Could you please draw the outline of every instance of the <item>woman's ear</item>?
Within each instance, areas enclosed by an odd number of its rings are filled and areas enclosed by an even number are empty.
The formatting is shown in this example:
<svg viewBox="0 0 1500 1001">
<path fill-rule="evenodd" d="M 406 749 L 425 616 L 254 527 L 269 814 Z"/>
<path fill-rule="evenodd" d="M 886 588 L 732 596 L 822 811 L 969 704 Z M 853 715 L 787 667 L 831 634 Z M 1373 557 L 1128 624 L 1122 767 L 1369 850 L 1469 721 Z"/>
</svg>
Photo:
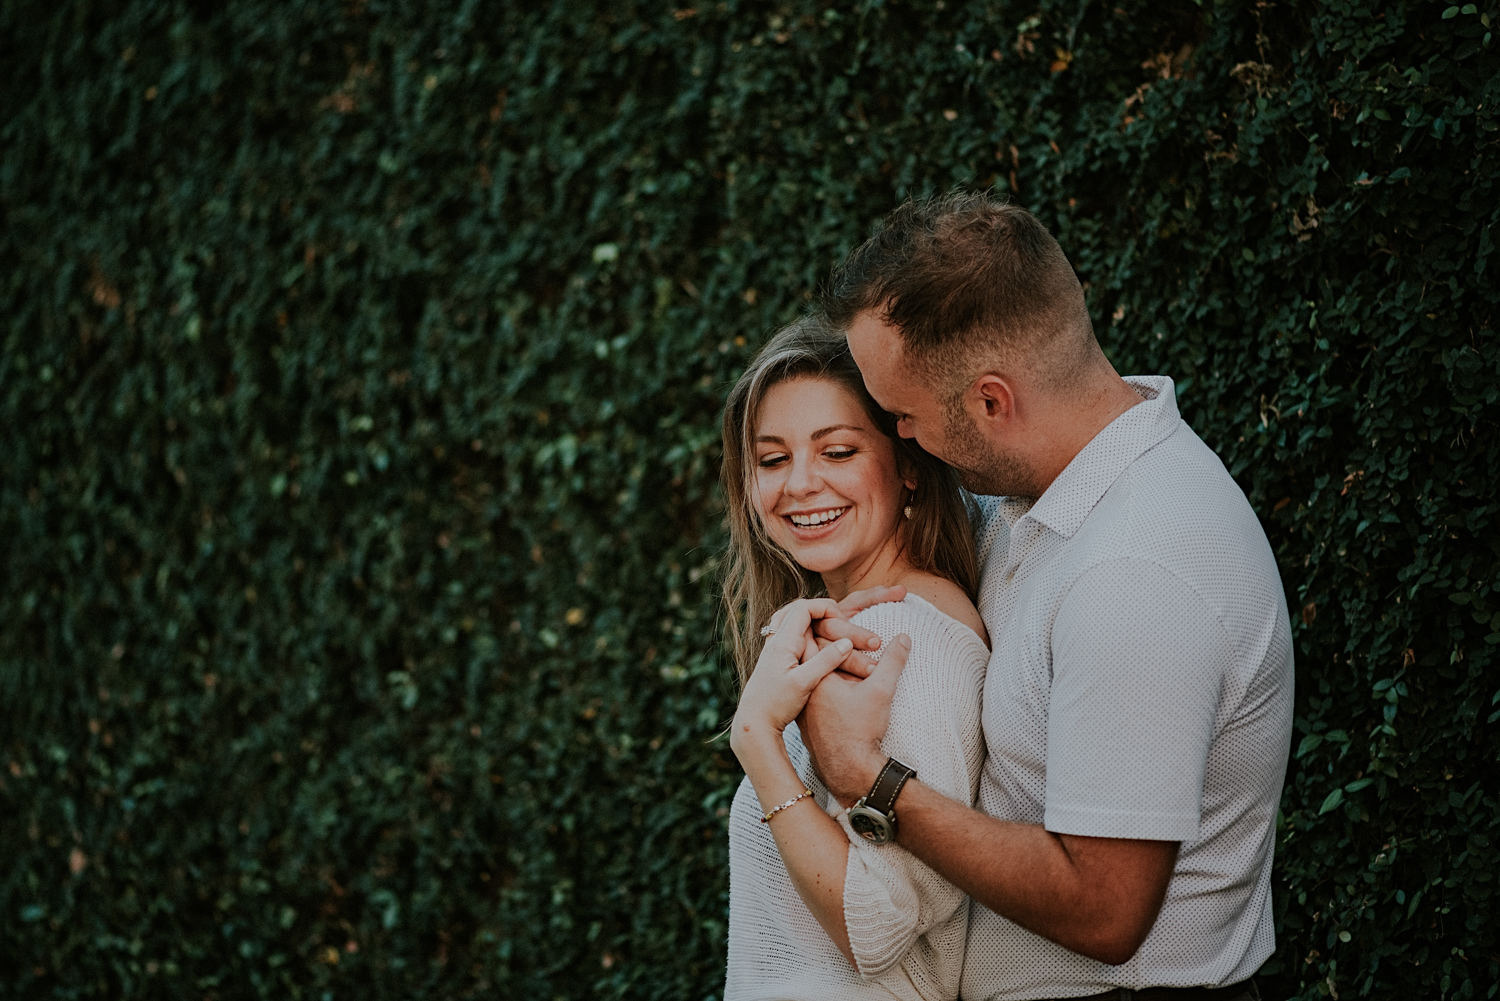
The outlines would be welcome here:
<svg viewBox="0 0 1500 1001">
<path fill-rule="evenodd" d="M 903 484 L 908 491 L 915 491 L 918 485 L 917 472 L 917 465 L 910 455 L 902 455 L 899 447 L 897 453 L 897 472 Z"/>
</svg>

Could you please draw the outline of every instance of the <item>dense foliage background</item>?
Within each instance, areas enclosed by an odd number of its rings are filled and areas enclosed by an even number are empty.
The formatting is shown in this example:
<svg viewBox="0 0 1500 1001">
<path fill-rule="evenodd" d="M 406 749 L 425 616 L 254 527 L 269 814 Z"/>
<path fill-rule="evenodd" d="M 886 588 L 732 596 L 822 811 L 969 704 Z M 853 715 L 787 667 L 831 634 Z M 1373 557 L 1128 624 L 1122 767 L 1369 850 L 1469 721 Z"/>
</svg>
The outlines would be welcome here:
<svg viewBox="0 0 1500 1001">
<path fill-rule="evenodd" d="M 1008 192 L 1054 228 L 1088 286 L 1098 332 L 1119 369 L 1173 375 L 1188 419 L 1223 458 L 1259 511 L 1282 565 L 1298 643 L 1297 732 L 1276 863 L 1280 950 L 1265 971 L 1274 996 L 1494 997 L 1500 976 L 1496 902 L 1500 665 L 1497 259 L 1497 3 L 1188 0 L 660 4 L 575 0 L 544 4 L 0 0 L 0 531 L 5 584 L 0 599 L 0 998 L 712 997 L 721 989 L 725 928 L 725 807 L 739 773 L 717 733 L 734 695 L 715 646 L 716 411 L 729 383 L 766 334 L 801 310 L 828 267 L 901 199 L 965 184 Z"/>
</svg>

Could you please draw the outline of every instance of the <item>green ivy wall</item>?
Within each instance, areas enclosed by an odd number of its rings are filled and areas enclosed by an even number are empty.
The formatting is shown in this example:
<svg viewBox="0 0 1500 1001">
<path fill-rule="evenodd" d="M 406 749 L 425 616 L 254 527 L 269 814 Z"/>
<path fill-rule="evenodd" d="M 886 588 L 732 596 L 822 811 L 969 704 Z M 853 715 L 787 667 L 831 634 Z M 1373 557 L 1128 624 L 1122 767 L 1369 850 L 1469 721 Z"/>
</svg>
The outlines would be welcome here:
<svg viewBox="0 0 1500 1001">
<path fill-rule="evenodd" d="M 1497 908 L 1500 483 L 1497 222 L 1497 2 L 879 2 L 464 2 L 0 0 L 0 698 L 0 998 L 712 998 L 722 987 L 726 902 L 725 808 L 739 772 L 717 734 L 734 697 L 715 639 L 717 410 L 730 382 L 765 335 L 799 312 L 831 265 L 900 200 L 963 185 L 1006 192 L 1052 226 L 1086 283 L 1098 331 L 1117 368 L 1175 377 L 1186 417 L 1222 457 L 1260 514 L 1282 566 L 1297 642 L 1297 728 L 1276 853 L 1279 944 L 1265 979 L 1279 996 L 1492 997 L 1500 980 Z"/>
</svg>

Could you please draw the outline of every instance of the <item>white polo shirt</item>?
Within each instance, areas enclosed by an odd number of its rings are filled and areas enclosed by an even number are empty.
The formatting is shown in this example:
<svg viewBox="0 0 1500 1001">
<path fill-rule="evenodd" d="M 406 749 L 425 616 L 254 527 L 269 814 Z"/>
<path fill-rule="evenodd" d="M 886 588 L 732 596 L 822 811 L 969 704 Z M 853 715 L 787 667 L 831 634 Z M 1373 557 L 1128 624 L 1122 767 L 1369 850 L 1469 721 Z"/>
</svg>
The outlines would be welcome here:
<svg viewBox="0 0 1500 1001">
<path fill-rule="evenodd" d="M 1255 513 L 1220 461 L 1179 416 L 1170 378 L 1133 377 L 1126 380 L 1147 399 L 1101 430 L 1037 500 L 978 498 L 987 519 L 980 534 L 981 612 L 994 643 L 983 695 L 983 726 L 988 757 L 981 780 L 978 806 L 992 816 L 1074 835 L 1180 841 L 1180 852 L 1159 918 L 1136 956 L 1118 967 L 1095 962 L 1033 934 L 977 903 L 973 904 L 961 994 L 965 1001 L 1078 997 L 1124 988 L 1222 986 L 1250 978 L 1274 950 L 1270 878 L 1276 817 L 1292 731 L 1293 662 L 1288 610 L 1273 554 Z"/>
</svg>

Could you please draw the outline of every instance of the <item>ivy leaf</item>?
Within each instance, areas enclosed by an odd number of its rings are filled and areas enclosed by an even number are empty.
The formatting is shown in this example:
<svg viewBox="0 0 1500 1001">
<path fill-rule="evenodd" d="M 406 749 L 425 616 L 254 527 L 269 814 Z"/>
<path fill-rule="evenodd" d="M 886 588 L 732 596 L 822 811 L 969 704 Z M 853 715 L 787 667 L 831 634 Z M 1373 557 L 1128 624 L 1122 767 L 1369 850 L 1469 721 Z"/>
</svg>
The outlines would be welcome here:
<svg viewBox="0 0 1500 1001">
<path fill-rule="evenodd" d="M 1343 802 L 1344 796 L 1344 790 L 1341 788 L 1335 788 L 1324 800 L 1319 810 L 1320 816 L 1328 813 L 1335 809 Z"/>
</svg>

